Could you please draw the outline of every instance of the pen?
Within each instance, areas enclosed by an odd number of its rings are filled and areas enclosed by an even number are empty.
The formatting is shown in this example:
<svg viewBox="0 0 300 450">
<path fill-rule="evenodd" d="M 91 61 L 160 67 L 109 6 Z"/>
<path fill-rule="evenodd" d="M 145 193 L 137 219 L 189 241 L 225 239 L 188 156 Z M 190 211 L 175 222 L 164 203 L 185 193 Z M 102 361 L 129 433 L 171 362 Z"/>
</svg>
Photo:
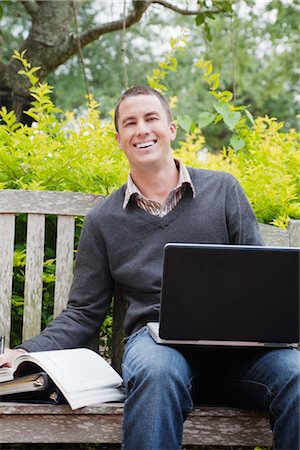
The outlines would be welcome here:
<svg viewBox="0 0 300 450">
<path fill-rule="evenodd" d="M 4 353 L 5 341 L 5 336 L 3 335 L 1 336 L 0 349 L 0 354 L 3 354 Z"/>
</svg>

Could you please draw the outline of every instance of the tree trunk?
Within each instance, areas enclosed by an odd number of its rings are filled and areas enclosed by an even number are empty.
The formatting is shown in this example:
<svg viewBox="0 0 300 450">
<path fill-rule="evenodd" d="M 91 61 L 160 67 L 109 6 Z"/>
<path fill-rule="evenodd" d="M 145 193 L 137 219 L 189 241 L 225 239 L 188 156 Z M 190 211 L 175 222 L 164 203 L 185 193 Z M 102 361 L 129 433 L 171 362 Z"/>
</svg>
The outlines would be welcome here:
<svg viewBox="0 0 300 450">
<path fill-rule="evenodd" d="M 79 38 L 74 30 L 74 4 L 72 0 L 57 1 L 49 0 L 38 2 L 32 0 L 22 2 L 27 11 L 31 15 L 32 21 L 31 28 L 27 37 L 19 50 L 21 52 L 26 49 L 25 57 L 30 63 L 32 67 L 41 67 L 37 74 L 40 81 L 44 81 L 48 74 L 78 52 L 78 38 L 82 47 L 95 40 L 103 34 L 120 29 L 123 25 L 123 20 L 105 23 L 91 30 L 84 30 Z M 31 124 L 31 119 L 22 112 L 27 109 L 30 103 L 29 83 L 26 77 L 16 74 L 21 68 L 21 63 L 15 59 L 11 59 L 8 64 L 0 63 L 0 106 L 6 106 L 8 110 L 14 109 L 19 122 Z M 142 15 L 151 3 L 150 1 L 133 2 L 134 10 L 125 18 L 127 27 L 140 20 Z M 76 0 L 76 8 L 81 2 Z"/>
<path fill-rule="evenodd" d="M 41 68 L 36 74 L 42 82 L 51 71 L 67 60 L 72 55 L 66 51 L 66 40 L 72 41 L 71 31 L 72 31 L 73 16 L 72 1 L 66 1 L 61 2 L 53 1 L 44 1 L 36 4 L 36 8 L 29 11 L 32 18 L 32 25 L 29 33 L 27 37 L 19 51 L 21 52 L 26 48 L 26 58 L 30 63 L 32 67 L 40 66 Z M 8 110 L 14 109 L 18 121 L 30 124 L 32 121 L 30 117 L 22 112 L 30 106 L 29 83 L 26 77 L 16 74 L 21 68 L 20 62 L 12 58 L 7 65 L 0 63 L 0 100 L 1 106 L 6 106 Z"/>
</svg>

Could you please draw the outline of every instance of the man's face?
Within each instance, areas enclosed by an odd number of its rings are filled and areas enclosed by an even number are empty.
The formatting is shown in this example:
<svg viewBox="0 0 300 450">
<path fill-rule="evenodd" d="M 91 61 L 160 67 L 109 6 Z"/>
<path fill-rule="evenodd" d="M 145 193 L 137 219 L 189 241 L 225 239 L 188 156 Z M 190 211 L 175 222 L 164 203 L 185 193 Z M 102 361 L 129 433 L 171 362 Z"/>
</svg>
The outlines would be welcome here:
<svg viewBox="0 0 300 450">
<path fill-rule="evenodd" d="M 125 98 L 120 104 L 119 109 L 118 131 L 116 134 L 116 139 L 119 146 L 125 153 L 130 164 L 131 170 L 138 169 L 156 168 L 172 155 L 171 142 L 176 136 L 176 126 L 173 122 L 169 123 L 167 117 L 166 111 L 158 98 L 154 95 L 139 95 Z"/>
</svg>

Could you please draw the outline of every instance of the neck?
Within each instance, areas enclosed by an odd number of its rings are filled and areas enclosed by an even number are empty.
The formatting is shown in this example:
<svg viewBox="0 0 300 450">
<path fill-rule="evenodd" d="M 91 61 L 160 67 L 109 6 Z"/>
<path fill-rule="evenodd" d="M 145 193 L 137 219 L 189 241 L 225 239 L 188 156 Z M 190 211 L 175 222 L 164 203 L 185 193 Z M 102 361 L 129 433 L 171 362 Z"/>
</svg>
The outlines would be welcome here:
<svg viewBox="0 0 300 450">
<path fill-rule="evenodd" d="M 151 170 L 137 171 L 131 168 L 131 175 L 134 182 L 142 194 L 148 199 L 162 203 L 164 202 L 171 190 L 175 188 L 178 182 L 179 174 L 175 162 L 172 158 L 163 168 L 159 168 L 155 171 Z"/>
</svg>

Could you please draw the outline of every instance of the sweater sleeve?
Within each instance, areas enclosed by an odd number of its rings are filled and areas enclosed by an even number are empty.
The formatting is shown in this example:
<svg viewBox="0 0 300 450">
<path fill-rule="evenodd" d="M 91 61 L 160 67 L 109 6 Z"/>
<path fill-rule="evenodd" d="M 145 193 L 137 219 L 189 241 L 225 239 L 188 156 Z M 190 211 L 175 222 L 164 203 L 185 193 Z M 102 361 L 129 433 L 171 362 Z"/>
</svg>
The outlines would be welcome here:
<svg viewBox="0 0 300 450">
<path fill-rule="evenodd" d="M 104 319 L 108 311 L 113 294 L 114 284 L 110 273 L 105 244 L 101 238 L 101 234 L 99 231 L 99 222 L 94 214 L 90 214 L 86 218 L 82 232 L 78 248 L 74 278 L 71 288 L 67 308 L 60 313 L 40 334 L 21 344 L 20 347 L 31 352 L 84 346 L 92 338 Z"/>
<path fill-rule="evenodd" d="M 226 193 L 226 216 L 229 238 L 231 244 L 242 245 L 262 245 L 264 244 L 260 233 L 256 217 L 248 200 L 241 186 L 237 180 L 230 176 L 232 182 L 228 185 Z"/>
</svg>

